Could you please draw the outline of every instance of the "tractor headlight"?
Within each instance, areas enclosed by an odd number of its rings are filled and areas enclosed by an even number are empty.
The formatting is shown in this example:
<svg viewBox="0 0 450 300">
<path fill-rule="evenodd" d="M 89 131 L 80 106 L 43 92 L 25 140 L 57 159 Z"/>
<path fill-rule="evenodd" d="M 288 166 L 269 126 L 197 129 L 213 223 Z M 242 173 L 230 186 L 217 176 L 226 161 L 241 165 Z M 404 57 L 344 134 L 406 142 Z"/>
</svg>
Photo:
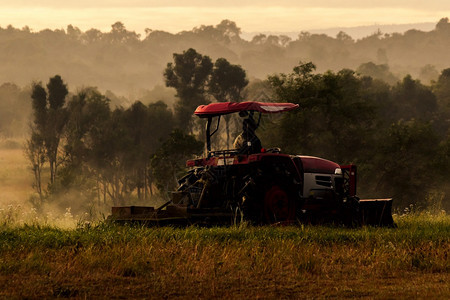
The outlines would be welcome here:
<svg viewBox="0 0 450 300">
<path fill-rule="evenodd" d="M 341 168 L 336 168 L 335 171 L 335 175 L 342 175 L 342 171 Z"/>
</svg>

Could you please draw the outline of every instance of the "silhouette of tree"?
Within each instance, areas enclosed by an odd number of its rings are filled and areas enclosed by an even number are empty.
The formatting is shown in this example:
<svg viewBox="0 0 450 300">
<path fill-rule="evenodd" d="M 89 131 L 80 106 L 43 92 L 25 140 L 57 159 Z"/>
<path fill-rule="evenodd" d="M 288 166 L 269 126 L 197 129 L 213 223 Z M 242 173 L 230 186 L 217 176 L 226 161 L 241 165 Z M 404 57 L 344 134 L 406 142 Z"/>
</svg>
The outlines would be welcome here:
<svg viewBox="0 0 450 300">
<path fill-rule="evenodd" d="M 133 42 L 137 43 L 139 41 L 140 35 L 136 33 L 133 31 L 127 31 L 125 25 L 121 22 L 117 22 L 112 25 L 111 26 L 111 31 L 107 34 L 107 38 L 113 43 L 128 43 Z"/>
<path fill-rule="evenodd" d="M 47 85 L 48 95 L 47 103 L 48 103 L 46 127 L 44 137 L 47 155 L 50 166 L 50 184 L 54 183 L 56 178 L 58 163 L 58 152 L 62 133 L 67 120 L 67 114 L 64 106 L 66 97 L 68 93 L 68 89 L 59 75 L 51 77 Z"/>
<path fill-rule="evenodd" d="M 156 152 L 152 159 L 152 165 L 153 175 L 156 181 L 158 188 L 164 193 L 175 188 L 177 183 L 177 177 L 184 173 L 185 169 L 185 160 L 195 155 L 200 154 L 203 149 L 203 143 L 195 139 L 194 135 L 189 135 L 178 129 L 174 129 Z"/>
<path fill-rule="evenodd" d="M 30 162 L 34 177 L 33 187 L 39 195 L 39 203 L 33 203 L 37 206 L 41 204 L 43 198 L 42 179 L 42 169 L 46 159 L 45 136 L 47 116 L 47 94 L 41 83 L 34 83 L 31 96 L 32 100 L 33 116 L 33 122 L 31 125 L 31 137 L 27 140 L 25 152 Z"/>
<path fill-rule="evenodd" d="M 380 195 L 380 190 L 385 195 L 389 195 L 395 199 L 396 204 L 400 207 L 404 207 L 410 204 L 418 204 L 425 207 L 425 201 L 426 196 L 439 182 L 439 167 L 437 163 L 439 160 L 439 139 L 430 123 L 412 119 L 408 121 L 402 120 L 392 124 L 381 137 L 376 146 L 377 150 L 371 158 L 374 162 L 377 175 L 376 195 Z"/>
<path fill-rule="evenodd" d="M 409 73 L 414 74 L 427 64 L 434 65 L 438 71 L 450 65 L 448 29 L 449 25 L 447 17 L 436 23 L 436 28 L 430 31 L 410 30 L 404 33 L 383 34 L 379 32 L 360 39 L 354 39 L 344 32 L 340 32 L 334 37 L 323 34 L 300 33 L 299 37 L 293 40 L 281 35 L 267 35 L 255 36 L 252 42 L 242 39 L 240 29 L 234 21 L 224 20 L 216 25 L 200 25 L 193 29 L 173 34 L 155 29 L 146 31 L 146 35 L 142 39 L 136 32 L 127 30 L 125 24 L 119 21 L 112 24 L 111 29 L 103 32 L 95 28 L 83 31 L 73 25 L 68 25 L 66 30 L 52 30 L 48 29 L 35 32 L 28 28 L 18 29 L 11 26 L 0 28 L 0 58 L 3 62 L 0 66 L 0 82 L 13 82 L 24 87 L 32 78 L 43 78 L 54 71 L 57 66 L 64 68 L 64 76 L 69 79 L 74 86 L 93 85 L 103 90 L 113 90 L 118 94 L 125 94 L 161 83 L 161 71 L 172 58 L 172 53 L 178 53 L 183 49 L 192 48 L 215 59 L 221 57 L 240 65 L 246 70 L 249 77 L 263 79 L 269 74 L 290 72 L 291 66 L 300 60 L 314 61 L 321 73 L 327 70 L 337 71 L 346 68 L 357 69 L 361 64 L 371 61 L 377 64 L 389 64 L 390 72 L 401 78 Z"/>
<path fill-rule="evenodd" d="M 443 18 L 442 17 L 436 25 L 436 31 L 446 31 L 450 30 L 450 27 L 449 18 L 447 17 Z"/>
<path fill-rule="evenodd" d="M 428 64 L 427 64 L 420 69 L 419 78 L 424 84 L 428 84 L 429 85 L 431 84 L 438 79 L 439 75 L 439 73 L 434 65 Z"/>
<path fill-rule="evenodd" d="M 344 43 L 354 43 L 354 41 L 352 37 L 346 33 L 342 31 L 338 31 L 340 32 L 336 35 L 336 39 L 343 42 Z"/>
<path fill-rule="evenodd" d="M 368 62 L 362 64 L 358 67 L 356 71 L 361 74 L 364 75 L 372 77 L 372 78 L 381 80 L 386 82 L 391 85 L 395 84 L 400 80 L 397 78 L 390 72 L 389 67 L 387 64 L 380 64 L 378 65 L 372 62 Z"/>
<path fill-rule="evenodd" d="M 437 109 L 437 101 L 436 97 L 432 92 L 430 88 L 421 84 L 420 81 L 412 79 L 411 75 L 406 75 L 403 80 L 395 85 L 392 89 L 392 104 L 391 108 L 394 113 L 394 120 L 398 120 L 403 119 L 403 120 L 418 119 L 424 121 L 432 120 Z"/>
<path fill-rule="evenodd" d="M 87 43 L 91 44 L 102 40 L 103 34 L 100 30 L 92 28 L 92 29 L 87 30 L 82 36 L 82 40 L 86 42 Z"/>
<path fill-rule="evenodd" d="M 217 101 L 222 102 L 232 101 L 233 102 L 240 102 L 242 99 L 242 91 L 248 83 L 246 76 L 246 72 L 238 65 L 233 65 L 223 58 L 218 58 L 215 63 L 208 86 L 208 91 Z M 226 145 L 229 149 L 230 141 L 230 115 L 225 115 L 226 127 L 226 136 L 227 134 Z"/>
<path fill-rule="evenodd" d="M 441 108 L 442 109 L 448 113 L 450 113 L 450 68 L 449 68 L 442 70 L 442 71 L 436 83 L 433 88 L 435 94 L 437 98 L 439 104 Z"/>
<path fill-rule="evenodd" d="M 51 188 L 55 181 L 59 163 L 58 158 L 58 152 L 60 148 L 60 143 L 64 127 L 67 121 L 67 112 L 64 106 L 65 102 L 65 98 L 68 92 L 67 88 L 59 75 L 51 77 L 47 85 L 47 92 L 40 82 L 33 84 L 31 97 L 32 101 L 33 117 L 33 122 L 31 126 L 31 138 L 27 141 L 26 152 L 27 156 L 30 161 L 34 175 L 34 186 L 42 201 L 43 194 L 41 178 L 42 168 L 44 162 L 48 161 L 50 170 L 50 180 L 49 187 Z"/>
<path fill-rule="evenodd" d="M 28 121 L 31 110 L 30 103 L 30 92 L 27 87 L 23 89 L 12 83 L 5 83 L 0 85 L 0 138 L 6 138 L 21 137 L 28 133 Z"/>
<path fill-rule="evenodd" d="M 205 91 L 213 66 L 210 58 L 201 54 L 190 48 L 181 54 L 173 53 L 173 63 L 169 62 L 164 72 L 166 86 L 175 88 L 179 99 L 175 106 L 176 117 L 180 128 L 192 132 L 192 114 L 197 106 L 208 102 L 206 98 Z"/>
<path fill-rule="evenodd" d="M 229 41 L 237 41 L 240 39 L 241 29 L 237 26 L 235 22 L 225 19 L 227 20 L 222 20 L 217 26 L 216 24 L 216 29 L 220 31 L 222 35 L 228 37 Z"/>
<path fill-rule="evenodd" d="M 364 93 L 366 87 L 363 79 L 357 76 L 353 71 L 345 69 L 335 73 L 329 71 L 323 74 L 314 74 L 315 65 L 311 63 L 304 63 L 295 67 L 292 73 L 269 76 L 269 81 L 274 89 L 277 101 L 284 102 L 291 102 L 299 104 L 300 108 L 282 117 L 281 123 L 276 126 L 269 141 L 274 146 L 279 145 L 289 153 L 305 153 L 317 155 L 339 161 L 352 161 L 370 142 L 372 128 L 375 116 L 373 99 Z"/>
</svg>

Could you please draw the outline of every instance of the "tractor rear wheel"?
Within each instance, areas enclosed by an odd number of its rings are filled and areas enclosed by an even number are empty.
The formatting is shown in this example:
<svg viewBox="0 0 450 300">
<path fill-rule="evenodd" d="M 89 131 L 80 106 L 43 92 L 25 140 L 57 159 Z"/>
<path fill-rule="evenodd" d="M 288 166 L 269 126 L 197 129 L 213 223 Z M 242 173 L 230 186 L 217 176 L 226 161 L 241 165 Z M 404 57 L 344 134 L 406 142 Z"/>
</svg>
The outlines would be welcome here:
<svg viewBox="0 0 450 300">
<path fill-rule="evenodd" d="M 270 224 L 281 222 L 287 222 L 295 220 L 295 205 L 294 200 L 288 190 L 279 185 L 273 185 L 265 192 L 264 199 L 264 213 L 265 221 Z"/>
</svg>

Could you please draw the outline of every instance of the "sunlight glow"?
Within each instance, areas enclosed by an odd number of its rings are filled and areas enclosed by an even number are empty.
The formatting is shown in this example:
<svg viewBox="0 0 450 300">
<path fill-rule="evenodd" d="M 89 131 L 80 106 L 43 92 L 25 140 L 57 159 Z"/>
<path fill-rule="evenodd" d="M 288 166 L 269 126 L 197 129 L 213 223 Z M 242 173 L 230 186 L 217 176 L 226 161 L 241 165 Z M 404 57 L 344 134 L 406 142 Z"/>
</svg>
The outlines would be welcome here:
<svg viewBox="0 0 450 300">
<path fill-rule="evenodd" d="M 93 28 L 109 32 L 111 24 L 117 21 L 123 22 L 128 30 L 133 30 L 142 34 L 147 27 L 156 30 L 162 30 L 174 33 L 193 28 L 202 25 L 215 25 L 224 19 L 234 20 L 243 31 L 298 31 L 336 27 L 346 27 L 381 24 L 401 24 L 419 22 L 437 22 L 440 18 L 450 15 L 450 11 L 428 11 L 406 8 L 341 8 L 311 7 L 307 8 L 274 6 L 266 7 L 247 6 L 238 8 L 232 7 L 183 7 L 179 6 L 167 7 L 139 7 L 91 8 L 22 7 L 3 6 L 0 3 L 0 26 L 5 27 L 10 24 L 17 28 L 21 28 L 27 25 L 36 32 L 45 28 L 56 29 L 65 29 L 70 23 L 84 31 Z"/>
</svg>

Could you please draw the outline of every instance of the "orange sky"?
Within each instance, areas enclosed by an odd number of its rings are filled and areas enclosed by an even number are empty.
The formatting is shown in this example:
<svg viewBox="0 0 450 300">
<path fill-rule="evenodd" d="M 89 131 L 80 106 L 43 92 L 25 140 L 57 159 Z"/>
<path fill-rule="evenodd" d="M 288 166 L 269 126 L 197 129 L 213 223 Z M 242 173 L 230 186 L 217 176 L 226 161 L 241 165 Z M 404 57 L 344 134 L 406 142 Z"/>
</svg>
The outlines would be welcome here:
<svg viewBox="0 0 450 300">
<path fill-rule="evenodd" d="M 69 23 L 83 30 L 94 28 L 109 32 L 111 24 L 117 21 L 122 21 L 128 29 L 143 33 L 146 28 L 176 32 L 188 30 L 203 24 L 214 25 L 225 19 L 235 21 L 242 30 L 247 32 L 262 31 L 294 31 L 299 32 L 303 30 L 370 25 L 436 22 L 443 17 L 450 16 L 450 1 L 444 0 L 419 1 L 415 0 L 388 0 L 369 1 L 359 0 L 337 1 L 333 0 L 277 1 L 262 0 L 258 1 L 242 0 L 217 1 L 211 0 L 197 0 L 188 2 L 179 0 L 172 1 L 140 0 L 84 0 L 72 1 L 50 0 L 0 0 L 0 26 L 5 27 L 10 24 L 18 28 L 28 25 L 33 30 L 65 28 Z"/>
</svg>

